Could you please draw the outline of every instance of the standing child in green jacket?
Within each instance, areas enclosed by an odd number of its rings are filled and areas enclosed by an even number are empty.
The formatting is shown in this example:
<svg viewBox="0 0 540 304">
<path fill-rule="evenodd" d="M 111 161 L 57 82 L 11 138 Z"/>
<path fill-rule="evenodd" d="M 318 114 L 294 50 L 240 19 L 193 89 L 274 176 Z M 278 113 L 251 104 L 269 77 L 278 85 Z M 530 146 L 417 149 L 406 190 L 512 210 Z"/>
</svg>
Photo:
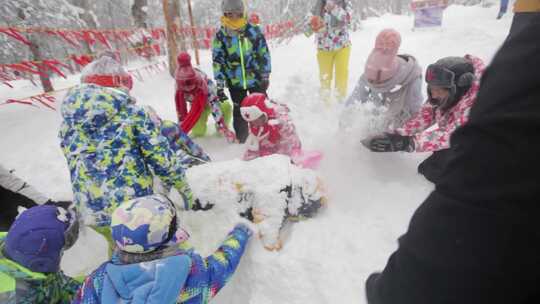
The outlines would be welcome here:
<svg viewBox="0 0 540 304">
<path fill-rule="evenodd" d="M 233 115 L 234 119 L 233 124 L 237 139 L 243 144 L 248 136 L 247 123 L 243 120 L 240 111 L 240 104 L 247 95 L 256 92 L 266 94 L 269 84 L 269 79 L 271 71 L 271 62 L 270 53 L 263 33 L 258 26 L 248 23 L 243 0 L 223 0 L 222 5 L 223 15 L 221 19 L 222 26 L 214 37 L 212 54 L 214 75 L 216 81 L 218 97 L 222 100 L 228 100 L 223 88 L 227 87 L 234 105 Z"/>
<path fill-rule="evenodd" d="M 33 304 L 37 303 L 58 304 L 70 303 L 79 287 L 80 283 L 65 275 L 60 269 L 60 263 L 63 252 L 74 244 L 78 237 L 78 224 L 75 212 L 67 211 L 63 208 L 49 205 L 42 205 L 23 211 L 11 226 L 8 233 L 0 233 L 0 303 L 7 304 Z"/>
</svg>

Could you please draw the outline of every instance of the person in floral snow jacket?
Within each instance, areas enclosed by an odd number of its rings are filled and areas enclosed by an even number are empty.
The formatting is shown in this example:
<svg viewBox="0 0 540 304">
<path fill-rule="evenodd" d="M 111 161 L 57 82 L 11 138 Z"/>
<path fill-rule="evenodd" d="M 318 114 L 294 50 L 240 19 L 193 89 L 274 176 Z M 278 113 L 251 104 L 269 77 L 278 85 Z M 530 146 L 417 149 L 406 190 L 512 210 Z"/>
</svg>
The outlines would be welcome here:
<svg viewBox="0 0 540 304">
<path fill-rule="evenodd" d="M 315 0 L 310 15 L 305 21 L 304 32 L 308 37 L 315 33 L 317 46 L 317 59 L 319 66 L 319 74 L 321 86 L 321 98 L 327 103 L 331 102 L 332 92 L 332 83 L 335 78 L 336 97 L 339 102 L 345 99 L 348 91 L 349 62 L 351 50 L 351 41 L 349 33 L 349 27 L 351 24 L 353 14 L 352 3 L 350 0 Z"/>
<path fill-rule="evenodd" d="M 425 175 L 428 180 L 433 181 L 446 163 L 449 156 L 447 150 L 450 146 L 450 137 L 455 130 L 467 123 L 471 107 L 475 102 L 481 79 L 485 67 L 482 59 L 469 55 L 462 57 L 447 57 L 439 60 L 427 68 L 425 79 L 428 85 L 428 99 L 416 116 L 405 123 L 402 127 L 395 130 L 363 141 L 364 145 L 374 152 L 393 152 L 397 151 L 418 152 L 434 152 L 432 156 L 423 162 L 418 169 L 421 174 Z"/>
</svg>

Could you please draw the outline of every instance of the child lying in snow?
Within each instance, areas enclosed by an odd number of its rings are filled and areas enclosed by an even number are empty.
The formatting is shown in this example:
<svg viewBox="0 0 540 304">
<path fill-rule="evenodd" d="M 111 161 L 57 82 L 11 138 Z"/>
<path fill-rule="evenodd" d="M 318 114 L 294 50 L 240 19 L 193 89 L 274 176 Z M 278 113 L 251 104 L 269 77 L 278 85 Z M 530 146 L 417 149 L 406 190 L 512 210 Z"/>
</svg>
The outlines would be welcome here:
<svg viewBox="0 0 540 304">
<path fill-rule="evenodd" d="M 313 170 L 300 168 L 292 164 L 289 156 L 275 155 L 258 158 L 249 162 L 238 160 L 208 163 L 190 168 L 186 173 L 188 183 L 192 188 L 199 209 L 207 210 L 211 208 L 218 209 L 220 213 L 234 212 L 256 223 L 259 229 L 259 234 L 266 249 L 271 250 L 279 250 L 282 246 L 279 233 L 285 220 L 291 220 L 295 221 L 313 217 L 320 208 L 326 204 L 326 200 L 320 179 Z"/>
</svg>

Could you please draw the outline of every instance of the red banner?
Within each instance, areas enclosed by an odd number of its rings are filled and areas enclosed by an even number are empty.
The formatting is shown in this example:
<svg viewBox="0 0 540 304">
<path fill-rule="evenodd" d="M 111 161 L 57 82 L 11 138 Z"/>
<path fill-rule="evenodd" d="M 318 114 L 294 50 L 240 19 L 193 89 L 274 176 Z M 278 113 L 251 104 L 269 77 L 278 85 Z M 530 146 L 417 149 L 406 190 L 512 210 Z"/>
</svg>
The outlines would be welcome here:
<svg viewBox="0 0 540 304">
<path fill-rule="evenodd" d="M 56 111 L 56 110 L 53 105 L 56 101 L 55 97 L 51 95 L 47 94 L 41 94 L 39 95 L 38 95 L 21 99 L 9 99 L 3 103 L 0 104 L 0 106 L 12 104 L 19 104 L 31 106 L 39 108 L 39 104 L 51 110 Z"/>
</svg>

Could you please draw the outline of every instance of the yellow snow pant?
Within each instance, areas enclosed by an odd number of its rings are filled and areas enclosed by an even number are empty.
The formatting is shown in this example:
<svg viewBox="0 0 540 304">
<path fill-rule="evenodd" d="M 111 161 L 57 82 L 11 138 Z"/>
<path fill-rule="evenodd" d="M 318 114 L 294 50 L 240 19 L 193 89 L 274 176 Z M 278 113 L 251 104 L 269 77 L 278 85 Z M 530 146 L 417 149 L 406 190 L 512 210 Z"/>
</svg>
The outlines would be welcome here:
<svg viewBox="0 0 540 304">
<path fill-rule="evenodd" d="M 190 135 L 192 137 L 203 137 L 206 135 L 208 118 L 211 112 L 210 106 L 206 105 L 205 108 L 194 127 L 192 129 Z M 232 104 L 228 101 L 224 101 L 219 104 L 226 126 L 229 128 L 232 120 Z"/>
<path fill-rule="evenodd" d="M 337 98 L 339 102 L 346 98 L 348 86 L 349 62 L 351 46 L 349 46 L 335 51 L 330 51 L 318 50 L 317 57 L 319 65 L 321 88 L 321 94 L 325 102 L 330 102 L 331 91 L 332 87 L 332 82 L 334 78 L 334 68 L 335 70 L 335 85 L 337 92 Z"/>
</svg>

